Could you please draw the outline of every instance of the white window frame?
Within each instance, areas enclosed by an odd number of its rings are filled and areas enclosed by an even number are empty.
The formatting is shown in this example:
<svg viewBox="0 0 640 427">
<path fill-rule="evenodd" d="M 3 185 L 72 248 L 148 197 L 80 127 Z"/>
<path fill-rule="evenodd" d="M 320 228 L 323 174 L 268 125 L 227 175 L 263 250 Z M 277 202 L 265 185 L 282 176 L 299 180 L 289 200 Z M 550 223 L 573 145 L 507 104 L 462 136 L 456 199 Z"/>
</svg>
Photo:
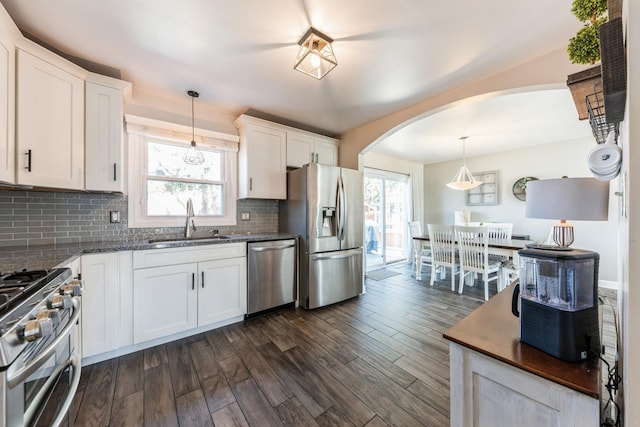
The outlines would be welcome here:
<svg viewBox="0 0 640 427">
<path fill-rule="evenodd" d="M 128 146 L 128 191 L 129 195 L 128 204 L 128 228 L 184 227 L 186 218 L 177 216 L 146 216 L 146 143 L 148 139 L 180 142 L 188 146 L 192 138 L 192 127 L 131 115 L 125 115 Z M 202 129 L 195 128 L 194 132 L 197 145 L 214 149 L 223 153 L 223 173 L 222 180 L 224 184 L 225 198 L 224 202 L 225 210 L 224 215 L 218 216 L 195 217 L 195 226 L 232 226 L 237 224 L 236 211 L 237 189 L 237 163 L 239 144 L 239 136 Z"/>
</svg>

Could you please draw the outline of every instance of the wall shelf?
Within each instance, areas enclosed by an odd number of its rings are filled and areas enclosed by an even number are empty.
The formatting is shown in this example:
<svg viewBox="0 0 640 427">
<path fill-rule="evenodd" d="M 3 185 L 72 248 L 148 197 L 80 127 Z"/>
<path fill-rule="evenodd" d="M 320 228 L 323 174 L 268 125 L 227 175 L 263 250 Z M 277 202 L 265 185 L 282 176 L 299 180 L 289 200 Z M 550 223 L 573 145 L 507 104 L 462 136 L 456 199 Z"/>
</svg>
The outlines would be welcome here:
<svg viewBox="0 0 640 427">
<path fill-rule="evenodd" d="M 474 173 L 473 176 L 478 180 L 482 181 L 481 185 L 473 189 L 466 191 L 466 205 L 469 206 L 498 205 L 499 185 L 499 175 L 498 171 L 490 171 L 486 172 Z"/>
</svg>

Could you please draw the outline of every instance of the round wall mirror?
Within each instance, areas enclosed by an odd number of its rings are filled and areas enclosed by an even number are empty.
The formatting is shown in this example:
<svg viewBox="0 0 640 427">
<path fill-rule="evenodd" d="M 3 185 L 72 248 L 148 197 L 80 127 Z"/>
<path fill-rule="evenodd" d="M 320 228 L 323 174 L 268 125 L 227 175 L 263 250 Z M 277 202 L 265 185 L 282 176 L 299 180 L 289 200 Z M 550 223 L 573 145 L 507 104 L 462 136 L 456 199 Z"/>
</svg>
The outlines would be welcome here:
<svg viewBox="0 0 640 427">
<path fill-rule="evenodd" d="M 512 188 L 512 192 L 515 197 L 519 200 L 524 201 L 526 200 L 526 186 L 529 181 L 538 180 L 538 178 L 534 177 L 523 177 L 515 181 Z"/>
</svg>

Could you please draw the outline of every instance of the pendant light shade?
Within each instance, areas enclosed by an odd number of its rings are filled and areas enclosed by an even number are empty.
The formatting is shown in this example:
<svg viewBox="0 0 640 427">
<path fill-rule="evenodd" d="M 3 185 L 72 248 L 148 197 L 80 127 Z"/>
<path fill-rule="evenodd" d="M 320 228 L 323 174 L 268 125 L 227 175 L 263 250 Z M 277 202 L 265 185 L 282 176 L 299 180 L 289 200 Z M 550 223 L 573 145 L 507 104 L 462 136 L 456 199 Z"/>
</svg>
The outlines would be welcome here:
<svg viewBox="0 0 640 427">
<path fill-rule="evenodd" d="M 333 40 L 329 37 L 315 29 L 312 26 L 302 37 L 298 43 L 300 46 L 298 54 L 293 68 L 317 79 L 321 79 L 338 64 L 333 51 L 332 44 Z"/>
<path fill-rule="evenodd" d="M 461 137 L 463 148 L 463 164 L 461 168 L 455 176 L 451 182 L 447 183 L 447 187 L 457 190 L 462 190 L 460 191 L 469 190 L 475 188 L 482 184 L 482 181 L 476 180 L 468 169 L 466 164 L 465 142 L 468 137 L 465 136 Z"/>
<path fill-rule="evenodd" d="M 199 93 L 195 91 L 190 90 L 186 93 L 192 98 L 192 138 L 191 145 L 185 154 L 183 158 L 184 162 L 191 165 L 200 165 L 204 163 L 204 157 L 201 151 L 197 148 L 195 140 L 194 112 L 194 99 L 199 97 Z"/>
</svg>

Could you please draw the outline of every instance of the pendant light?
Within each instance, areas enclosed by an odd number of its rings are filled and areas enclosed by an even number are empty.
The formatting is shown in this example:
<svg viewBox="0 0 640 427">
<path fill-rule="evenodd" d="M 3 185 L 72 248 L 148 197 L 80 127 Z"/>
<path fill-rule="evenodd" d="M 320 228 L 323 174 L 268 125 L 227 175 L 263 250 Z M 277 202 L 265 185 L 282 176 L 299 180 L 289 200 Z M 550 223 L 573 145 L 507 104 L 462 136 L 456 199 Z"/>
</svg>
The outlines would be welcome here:
<svg viewBox="0 0 640 427">
<path fill-rule="evenodd" d="M 476 180 L 468 169 L 466 165 L 465 141 L 468 137 L 466 136 L 461 137 L 463 149 L 463 164 L 460 170 L 455 176 L 451 182 L 447 183 L 447 187 L 457 190 L 462 190 L 460 191 L 469 190 L 475 188 L 482 184 L 482 181 Z"/>
<path fill-rule="evenodd" d="M 294 69 L 320 80 L 338 64 L 332 46 L 333 40 L 329 37 L 312 27 L 302 36 L 299 42 L 300 48 L 294 65 Z"/>
<path fill-rule="evenodd" d="M 195 91 L 190 90 L 186 92 L 192 99 L 191 105 L 192 119 L 192 140 L 189 148 L 185 154 L 183 158 L 184 162 L 191 165 L 200 165 L 204 163 L 204 157 L 201 151 L 197 148 L 195 140 L 194 113 L 194 99 L 199 97 L 199 93 Z"/>
</svg>

